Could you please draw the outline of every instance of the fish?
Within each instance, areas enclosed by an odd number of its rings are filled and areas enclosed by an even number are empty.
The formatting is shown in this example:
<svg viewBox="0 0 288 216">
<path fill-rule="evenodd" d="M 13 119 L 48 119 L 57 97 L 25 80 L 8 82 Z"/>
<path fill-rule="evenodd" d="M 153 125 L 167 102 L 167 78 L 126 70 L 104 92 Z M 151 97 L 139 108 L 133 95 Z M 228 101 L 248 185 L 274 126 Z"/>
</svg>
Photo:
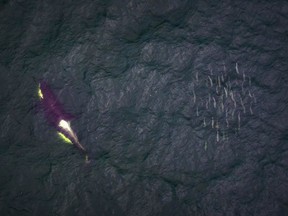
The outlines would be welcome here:
<svg viewBox="0 0 288 216">
<path fill-rule="evenodd" d="M 72 144 L 78 148 L 84 155 L 85 153 L 86 162 L 88 159 L 87 152 L 86 150 L 80 142 L 76 134 L 71 127 L 71 123 L 70 125 L 71 120 L 75 118 L 74 116 L 68 113 L 64 110 L 62 105 L 47 83 L 47 82 L 41 80 L 38 85 L 38 94 L 40 101 L 41 106 L 44 112 L 48 122 L 54 127 L 55 127 L 58 133 L 63 140 L 68 143 Z"/>
</svg>

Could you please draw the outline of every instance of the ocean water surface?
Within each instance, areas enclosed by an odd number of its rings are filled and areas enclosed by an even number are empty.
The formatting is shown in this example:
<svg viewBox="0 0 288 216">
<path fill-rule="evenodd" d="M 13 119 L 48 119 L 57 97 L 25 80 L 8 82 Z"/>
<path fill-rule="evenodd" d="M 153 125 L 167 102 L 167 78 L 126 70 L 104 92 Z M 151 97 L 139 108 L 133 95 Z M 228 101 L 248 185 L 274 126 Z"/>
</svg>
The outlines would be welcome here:
<svg viewBox="0 0 288 216">
<path fill-rule="evenodd" d="M 11 0 L 0 2 L 0 197 L 0 215 L 106 215 L 144 216 L 239 215 L 288 215 L 288 108 L 288 66 L 287 62 L 288 44 L 287 30 L 288 22 L 288 4 L 284 1 L 273 2 L 269 1 L 165 1 L 31 1 Z M 37 94 L 38 81 L 45 79 L 67 112 L 76 116 L 70 123 L 81 143 L 87 150 L 90 160 L 88 164 L 78 149 L 64 142 L 46 119 Z"/>
</svg>

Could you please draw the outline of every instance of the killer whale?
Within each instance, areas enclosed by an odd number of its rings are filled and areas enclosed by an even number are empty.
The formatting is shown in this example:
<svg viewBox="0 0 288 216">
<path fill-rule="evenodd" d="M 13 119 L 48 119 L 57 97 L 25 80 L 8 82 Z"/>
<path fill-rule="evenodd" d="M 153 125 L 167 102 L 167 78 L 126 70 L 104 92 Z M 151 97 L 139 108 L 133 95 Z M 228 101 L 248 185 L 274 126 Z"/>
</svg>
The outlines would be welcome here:
<svg viewBox="0 0 288 216">
<path fill-rule="evenodd" d="M 49 86 L 45 81 L 41 80 L 38 85 L 38 95 L 40 100 L 41 106 L 44 112 L 48 122 L 54 127 L 55 127 L 58 133 L 65 141 L 74 145 L 84 154 L 85 154 L 86 161 L 88 160 L 87 151 L 79 141 L 79 140 L 76 134 L 72 129 L 70 125 L 70 121 L 74 118 L 74 116 L 64 111 L 62 104 L 59 101 Z"/>
</svg>

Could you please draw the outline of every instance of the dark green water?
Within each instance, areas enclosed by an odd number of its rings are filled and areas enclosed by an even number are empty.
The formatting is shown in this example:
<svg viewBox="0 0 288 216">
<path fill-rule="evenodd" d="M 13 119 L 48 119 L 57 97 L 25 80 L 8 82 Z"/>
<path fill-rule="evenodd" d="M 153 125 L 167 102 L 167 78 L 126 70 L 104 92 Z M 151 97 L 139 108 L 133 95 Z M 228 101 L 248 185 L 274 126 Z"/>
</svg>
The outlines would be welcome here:
<svg viewBox="0 0 288 216">
<path fill-rule="evenodd" d="M 288 112 L 287 108 L 288 72 L 287 58 L 288 48 L 288 4 L 284 1 L 224 1 L 220 3 L 205 1 L 18 1 L 0 1 L 0 159 L 0 215 L 117 215 L 133 216 L 244 215 L 288 215 L 288 142 Z M 77 149 L 64 143 L 58 136 L 55 129 L 49 125 L 38 105 L 37 86 L 34 79 L 45 79 L 68 111 L 78 117 L 70 123 L 89 154 L 92 161 L 88 165 Z"/>
</svg>

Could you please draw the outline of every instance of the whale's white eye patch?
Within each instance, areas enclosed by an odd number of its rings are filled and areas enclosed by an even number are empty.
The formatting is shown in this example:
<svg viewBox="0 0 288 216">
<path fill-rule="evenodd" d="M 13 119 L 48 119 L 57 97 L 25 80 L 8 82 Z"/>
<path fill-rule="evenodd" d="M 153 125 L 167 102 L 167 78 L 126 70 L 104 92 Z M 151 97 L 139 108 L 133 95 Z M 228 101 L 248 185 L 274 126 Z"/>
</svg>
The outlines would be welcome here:
<svg viewBox="0 0 288 216">
<path fill-rule="evenodd" d="M 72 141 L 63 134 L 64 133 L 58 132 L 58 134 L 62 140 L 63 140 L 67 143 L 72 144 Z"/>
<path fill-rule="evenodd" d="M 41 99 L 45 98 L 44 97 L 40 87 L 40 85 L 39 83 L 38 90 L 38 95 L 40 98 Z"/>
</svg>

